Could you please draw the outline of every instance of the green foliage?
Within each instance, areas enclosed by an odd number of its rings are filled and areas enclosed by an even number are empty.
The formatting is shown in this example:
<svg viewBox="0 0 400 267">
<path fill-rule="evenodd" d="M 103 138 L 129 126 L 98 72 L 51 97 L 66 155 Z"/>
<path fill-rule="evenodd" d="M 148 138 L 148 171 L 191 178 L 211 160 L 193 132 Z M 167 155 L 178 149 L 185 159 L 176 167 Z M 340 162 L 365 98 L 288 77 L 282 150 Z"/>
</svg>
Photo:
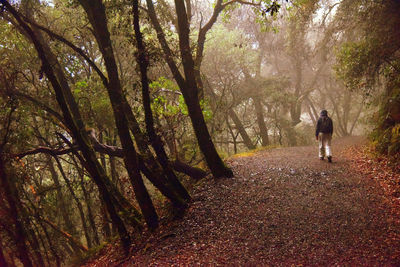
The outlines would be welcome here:
<svg viewBox="0 0 400 267">
<path fill-rule="evenodd" d="M 400 47 L 400 32 L 398 27 L 400 20 L 398 15 L 400 11 L 400 4 L 393 1 L 385 1 L 379 2 L 373 1 L 362 3 L 362 1 L 350 1 L 346 3 L 346 10 L 342 10 L 342 14 L 349 16 L 359 29 L 357 32 L 352 28 L 348 29 L 350 36 L 348 37 L 349 41 L 344 44 L 337 53 L 336 73 L 345 83 L 350 90 L 359 90 L 371 98 L 374 104 L 375 112 L 372 121 L 374 128 L 371 137 L 378 151 L 382 153 L 387 153 L 393 155 L 400 152 L 400 140 L 398 132 L 400 120 L 400 74 L 399 69 L 400 63 L 400 59 L 397 52 Z"/>
<path fill-rule="evenodd" d="M 82 91 L 83 90 L 87 88 L 88 86 L 87 82 L 85 81 L 79 81 L 75 83 L 73 91 L 74 94 L 79 95 Z"/>
<path fill-rule="evenodd" d="M 360 42 L 344 43 L 341 48 L 337 56 L 337 63 L 335 67 L 336 72 L 339 78 L 343 80 L 348 88 L 352 90 L 363 90 L 366 95 L 370 95 L 373 86 L 375 82 L 376 73 L 371 73 L 371 67 L 372 63 L 376 57 L 370 43 L 364 41 Z"/>
<path fill-rule="evenodd" d="M 280 11 L 282 7 L 282 5 L 284 5 L 289 2 L 289 1 L 290 0 L 262 0 L 261 2 L 260 0 L 260 5 L 252 5 L 252 8 L 254 12 L 261 19 L 256 22 L 263 23 L 268 20 L 267 16 L 276 17 L 276 16 Z M 235 3 L 229 5 L 224 9 L 223 20 L 225 22 L 231 18 L 231 12 L 243 5 L 247 5 L 245 4 Z M 230 2 L 227 0 L 222 1 L 225 3 Z M 294 1 L 290 1 L 291 2 L 296 2 Z M 213 8 L 215 5 L 214 3 Z"/>
<path fill-rule="evenodd" d="M 374 130 L 371 135 L 372 140 L 373 140 L 377 150 L 382 153 L 393 155 L 400 153 L 400 83 L 397 83 L 397 87 L 390 89 L 390 95 L 383 98 L 383 105 L 381 104 L 379 109 L 376 115 L 377 118 L 374 123 L 378 122 L 378 126 Z"/>
<path fill-rule="evenodd" d="M 158 80 L 154 81 L 150 84 L 150 88 L 154 91 L 156 96 L 153 98 L 152 105 L 152 110 L 155 115 L 160 118 L 166 118 L 173 119 L 177 120 L 180 115 L 188 116 L 188 110 L 183 97 L 179 90 L 179 87 L 171 80 L 161 76 Z M 201 100 L 200 105 L 202 109 L 204 118 L 207 121 L 211 119 L 213 115 L 210 106 L 206 100 Z"/>
</svg>

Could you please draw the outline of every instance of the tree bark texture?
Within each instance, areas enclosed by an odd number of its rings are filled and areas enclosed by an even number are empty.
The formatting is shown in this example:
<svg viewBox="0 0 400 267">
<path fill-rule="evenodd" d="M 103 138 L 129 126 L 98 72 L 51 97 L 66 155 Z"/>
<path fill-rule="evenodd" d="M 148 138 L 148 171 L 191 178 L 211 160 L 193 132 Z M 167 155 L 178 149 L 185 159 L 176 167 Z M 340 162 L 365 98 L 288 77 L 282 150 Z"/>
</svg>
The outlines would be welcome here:
<svg viewBox="0 0 400 267">
<path fill-rule="evenodd" d="M 124 110 L 124 98 L 119 78 L 118 71 L 111 42 L 110 35 L 107 26 L 107 20 L 103 3 L 99 0 L 90 1 L 86 0 L 79 0 L 87 14 L 90 22 L 94 30 L 94 34 L 102 54 L 108 75 L 109 81 L 107 87 L 109 98 L 113 109 L 114 117 L 122 146 L 124 150 L 124 162 L 137 200 L 149 228 L 153 229 L 158 226 L 158 217 L 148 192 L 143 182 L 139 169 L 138 157 L 131 137 L 126 116 Z"/>
</svg>

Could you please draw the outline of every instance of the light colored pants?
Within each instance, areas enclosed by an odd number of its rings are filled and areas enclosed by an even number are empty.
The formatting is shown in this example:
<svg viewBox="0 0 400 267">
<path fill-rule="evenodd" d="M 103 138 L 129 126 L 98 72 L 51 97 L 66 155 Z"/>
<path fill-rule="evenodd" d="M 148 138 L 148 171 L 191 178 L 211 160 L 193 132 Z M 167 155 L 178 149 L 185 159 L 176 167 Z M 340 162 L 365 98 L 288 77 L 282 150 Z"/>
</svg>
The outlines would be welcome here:
<svg viewBox="0 0 400 267">
<path fill-rule="evenodd" d="M 323 157 L 325 156 L 330 157 L 332 156 L 331 149 L 331 145 L 332 135 L 328 133 L 319 133 L 318 139 L 319 141 L 319 157 Z"/>
</svg>

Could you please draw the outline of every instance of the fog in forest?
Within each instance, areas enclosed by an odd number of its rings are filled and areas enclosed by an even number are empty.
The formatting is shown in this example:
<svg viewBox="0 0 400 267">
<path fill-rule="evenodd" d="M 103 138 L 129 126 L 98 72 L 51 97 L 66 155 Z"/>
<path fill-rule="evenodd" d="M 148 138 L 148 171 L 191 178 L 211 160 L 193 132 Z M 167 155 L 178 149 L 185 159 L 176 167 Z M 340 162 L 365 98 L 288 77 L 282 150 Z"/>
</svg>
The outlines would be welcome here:
<svg viewBox="0 0 400 267">
<path fill-rule="evenodd" d="M 235 178 L 237 174 L 230 164 L 237 155 L 252 155 L 258 151 L 313 146 L 315 153 L 312 157 L 318 160 L 317 124 L 324 109 L 333 123 L 333 145 L 352 136 L 361 136 L 375 147 L 376 153 L 396 157 L 400 151 L 400 93 L 399 89 L 400 1 L 322 0 L 245 0 L 157 0 L 128 1 L 108 0 L 30 0 L 0 1 L 0 266 L 67 266 L 82 264 L 86 255 L 94 255 L 108 244 L 117 244 L 126 255 L 132 252 L 132 244 L 144 233 L 157 230 L 167 217 L 182 217 L 192 204 L 192 190 L 205 180 Z"/>
</svg>

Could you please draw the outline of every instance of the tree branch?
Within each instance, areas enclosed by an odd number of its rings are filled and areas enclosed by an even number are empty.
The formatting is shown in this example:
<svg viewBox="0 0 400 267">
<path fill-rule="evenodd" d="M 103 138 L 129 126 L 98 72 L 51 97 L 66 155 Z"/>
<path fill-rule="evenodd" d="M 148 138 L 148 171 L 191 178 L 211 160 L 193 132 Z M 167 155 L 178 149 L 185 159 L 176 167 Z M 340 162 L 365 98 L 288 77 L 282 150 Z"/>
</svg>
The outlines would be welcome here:
<svg viewBox="0 0 400 267">
<path fill-rule="evenodd" d="M 59 228 L 57 225 L 46 218 L 42 217 L 40 217 L 42 220 L 52 227 L 55 231 L 59 233 L 72 243 L 74 245 L 78 248 L 85 252 L 89 249 L 85 246 L 79 241 L 75 239 L 72 235 L 65 231 Z"/>
<path fill-rule="evenodd" d="M 172 54 L 172 52 L 168 44 L 163 31 L 156 14 L 152 0 L 146 0 L 148 8 L 148 14 L 153 25 L 156 31 L 158 39 L 164 52 L 164 56 L 167 63 L 174 77 L 177 82 L 179 87 L 182 88 L 185 86 L 185 81 L 183 77 L 175 63 Z"/>
<path fill-rule="evenodd" d="M 258 7 L 261 6 L 261 1 L 257 2 L 252 2 L 254 1 L 250 2 L 241 0 L 232 0 L 227 2 L 222 5 L 224 9 L 228 5 L 236 3 L 247 5 Z"/>
<path fill-rule="evenodd" d="M 48 106 L 44 103 L 27 94 L 16 92 L 15 95 L 24 98 L 32 103 L 37 106 L 49 113 L 59 120 L 60 122 L 64 124 L 64 119 L 61 114 L 60 114 L 56 111 Z"/>
<path fill-rule="evenodd" d="M 108 80 L 105 76 L 93 61 L 86 55 L 84 51 L 60 35 L 59 35 L 48 29 L 32 21 L 25 17 L 23 17 L 24 20 L 33 26 L 43 31 L 49 35 L 49 36 L 54 38 L 65 44 L 78 54 L 85 59 L 88 64 L 92 67 L 99 76 L 105 86 L 108 84 Z"/>
<path fill-rule="evenodd" d="M 14 157 L 22 158 L 28 155 L 33 155 L 41 153 L 49 154 L 53 156 L 58 156 L 63 155 L 79 150 L 79 146 L 70 144 L 73 146 L 66 149 L 55 149 L 48 147 L 41 147 L 21 153 L 12 155 Z M 100 153 L 105 154 L 116 157 L 123 158 L 123 149 L 119 147 L 115 146 L 111 146 L 100 143 L 95 136 L 93 131 L 89 132 L 89 137 L 93 145 L 95 151 Z M 195 179 L 200 179 L 206 176 L 207 174 L 204 170 L 189 165 L 183 162 L 177 160 L 175 161 L 171 161 L 170 164 L 175 171 L 183 173 Z M 139 160 L 146 162 L 145 157 L 138 155 Z"/>
<path fill-rule="evenodd" d="M 10 130 L 10 128 L 12 120 L 12 115 L 16 109 L 16 106 L 13 106 L 13 103 L 10 111 L 7 117 L 7 119 L 3 141 L 0 145 L 0 153 L 2 153 L 5 145 L 6 145 L 8 137 Z"/>
<path fill-rule="evenodd" d="M 220 13 L 224 8 L 227 5 L 222 5 L 222 0 L 217 0 L 213 13 L 211 17 L 208 22 L 203 26 L 205 27 L 201 27 L 199 31 L 197 43 L 197 48 L 195 61 L 195 65 L 199 72 L 203 54 L 205 41 L 207 32 L 209 31 L 216 21 Z"/>
</svg>

